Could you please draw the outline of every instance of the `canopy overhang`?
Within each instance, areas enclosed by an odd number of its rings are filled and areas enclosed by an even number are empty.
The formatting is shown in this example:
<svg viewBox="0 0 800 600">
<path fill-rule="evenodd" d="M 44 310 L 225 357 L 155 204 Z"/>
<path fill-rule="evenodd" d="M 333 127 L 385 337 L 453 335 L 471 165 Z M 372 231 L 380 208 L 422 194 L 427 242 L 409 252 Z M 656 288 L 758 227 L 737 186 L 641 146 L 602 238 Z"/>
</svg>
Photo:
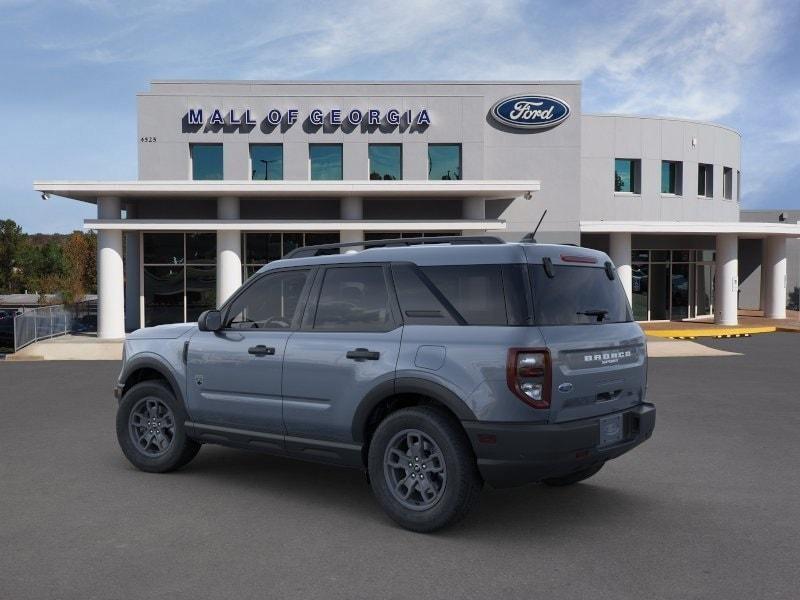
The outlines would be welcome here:
<svg viewBox="0 0 800 600">
<path fill-rule="evenodd" d="M 308 181 L 304 180 L 258 181 L 136 181 L 38 181 L 33 184 L 34 190 L 43 194 L 63 197 L 96 204 L 97 198 L 116 197 L 126 200 L 154 198 L 188 199 L 222 197 L 229 196 L 244 198 L 279 198 L 296 197 L 329 198 L 357 197 L 368 198 L 400 198 L 404 197 L 505 199 L 531 195 L 540 190 L 540 180 L 457 180 L 425 181 L 414 180 L 398 181 Z"/>
<path fill-rule="evenodd" d="M 418 221 L 410 220 L 318 220 L 314 221 L 300 220 L 241 220 L 237 219 L 221 220 L 155 219 L 126 219 L 112 220 L 88 219 L 83 222 L 86 230 L 159 231 L 282 231 L 286 232 L 331 231 L 378 231 L 382 232 L 407 231 L 419 231 L 424 232 L 453 230 L 502 231 L 507 228 L 504 220 L 477 220 L 461 219 Z"/>
<path fill-rule="evenodd" d="M 620 233 L 666 235 L 702 235 L 735 234 L 742 238 L 760 238 L 773 236 L 794 237 L 800 237 L 800 223 L 791 224 L 787 223 L 731 222 L 686 222 L 664 221 L 580 221 L 580 233 Z"/>
</svg>

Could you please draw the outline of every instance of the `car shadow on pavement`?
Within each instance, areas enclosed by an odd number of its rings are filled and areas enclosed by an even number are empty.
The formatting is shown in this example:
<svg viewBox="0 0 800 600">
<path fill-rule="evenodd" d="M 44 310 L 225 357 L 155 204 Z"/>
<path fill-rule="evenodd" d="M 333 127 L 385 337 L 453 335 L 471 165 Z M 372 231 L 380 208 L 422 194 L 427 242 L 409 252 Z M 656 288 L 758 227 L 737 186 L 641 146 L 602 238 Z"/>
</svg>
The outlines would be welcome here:
<svg viewBox="0 0 800 600">
<path fill-rule="evenodd" d="M 369 521 L 380 527 L 397 527 L 382 513 L 374 499 L 364 473 L 357 470 L 215 446 L 206 446 L 192 463 L 174 475 L 191 479 L 193 486 L 218 491 L 224 488 L 228 497 L 236 496 L 237 492 L 264 494 L 265 501 L 276 500 L 290 503 L 295 510 L 318 510 L 322 501 L 326 510 Z M 622 523 L 633 514 L 642 514 L 653 509 L 653 498 L 644 492 L 610 486 L 603 483 L 604 475 L 602 470 L 593 480 L 561 488 L 536 485 L 497 490 L 485 486 L 477 507 L 463 522 L 438 534 L 453 537 L 481 538 L 502 532 L 504 538 L 529 537 L 533 531 L 542 536 L 563 533 L 565 525 L 577 528 L 595 526 L 599 523 L 619 519 Z M 120 459 L 119 466 L 128 464 Z M 147 478 L 153 475 L 141 473 Z"/>
</svg>

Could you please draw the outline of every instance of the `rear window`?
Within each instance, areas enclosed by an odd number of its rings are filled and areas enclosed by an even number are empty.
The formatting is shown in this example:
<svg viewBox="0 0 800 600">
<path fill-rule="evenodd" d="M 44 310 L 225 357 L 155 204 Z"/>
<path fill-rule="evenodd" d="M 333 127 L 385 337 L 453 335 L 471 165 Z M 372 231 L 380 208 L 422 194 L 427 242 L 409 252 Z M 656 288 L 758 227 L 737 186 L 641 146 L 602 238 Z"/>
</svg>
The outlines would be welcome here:
<svg viewBox="0 0 800 600">
<path fill-rule="evenodd" d="M 546 273 L 543 265 L 530 265 L 533 293 L 535 324 L 540 325 L 570 325 L 616 323 L 633 321 L 622 286 L 617 276 L 610 280 L 604 268 L 576 266 L 552 265 L 552 278 Z"/>
</svg>

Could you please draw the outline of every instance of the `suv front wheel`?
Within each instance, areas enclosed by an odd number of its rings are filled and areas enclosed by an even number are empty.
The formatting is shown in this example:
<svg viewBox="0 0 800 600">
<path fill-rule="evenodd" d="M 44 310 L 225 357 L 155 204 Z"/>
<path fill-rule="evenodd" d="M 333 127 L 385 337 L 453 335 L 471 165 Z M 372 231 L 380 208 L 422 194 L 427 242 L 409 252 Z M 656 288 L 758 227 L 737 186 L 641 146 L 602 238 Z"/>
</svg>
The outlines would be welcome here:
<svg viewBox="0 0 800 600">
<path fill-rule="evenodd" d="M 419 532 L 430 532 L 452 524 L 463 518 L 476 503 L 482 487 L 482 483 L 470 445 L 464 433 L 452 418 L 440 411 L 430 407 L 411 407 L 394 412 L 380 423 L 371 441 L 368 460 L 368 467 L 372 489 L 378 501 L 389 516 L 404 528 Z"/>
<path fill-rule="evenodd" d="M 150 380 L 139 383 L 131 387 L 124 395 L 117 410 L 116 427 L 118 442 L 127 459 L 135 466 L 141 470 L 149 472 L 167 472 L 181 468 L 194 458 L 200 448 L 200 444 L 188 438 L 185 429 L 186 414 L 184 408 L 167 385 L 159 381 Z"/>
</svg>

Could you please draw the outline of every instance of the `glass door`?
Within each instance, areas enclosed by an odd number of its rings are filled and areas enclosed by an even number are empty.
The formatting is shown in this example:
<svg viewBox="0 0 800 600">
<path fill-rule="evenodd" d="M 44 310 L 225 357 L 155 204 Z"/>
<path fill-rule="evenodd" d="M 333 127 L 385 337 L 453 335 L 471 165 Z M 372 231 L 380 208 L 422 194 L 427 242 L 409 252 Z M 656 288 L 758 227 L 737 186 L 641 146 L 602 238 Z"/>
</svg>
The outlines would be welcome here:
<svg viewBox="0 0 800 600">
<path fill-rule="evenodd" d="M 654 321 L 661 320 L 668 320 L 670 317 L 669 311 L 670 303 L 670 265 L 667 263 L 651 263 L 649 280 L 650 286 L 650 320 Z"/>
<path fill-rule="evenodd" d="M 714 267 L 713 263 L 706 264 L 702 263 L 697 263 L 695 270 L 695 314 L 697 317 L 704 316 L 710 316 L 713 312 L 713 300 L 714 292 L 713 288 L 714 274 Z"/>
<path fill-rule="evenodd" d="M 670 320 L 682 320 L 690 317 L 690 309 L 691 273 L 690 264 L 673 263 L 671 271 L 670 314 Z"/>
</svg>

